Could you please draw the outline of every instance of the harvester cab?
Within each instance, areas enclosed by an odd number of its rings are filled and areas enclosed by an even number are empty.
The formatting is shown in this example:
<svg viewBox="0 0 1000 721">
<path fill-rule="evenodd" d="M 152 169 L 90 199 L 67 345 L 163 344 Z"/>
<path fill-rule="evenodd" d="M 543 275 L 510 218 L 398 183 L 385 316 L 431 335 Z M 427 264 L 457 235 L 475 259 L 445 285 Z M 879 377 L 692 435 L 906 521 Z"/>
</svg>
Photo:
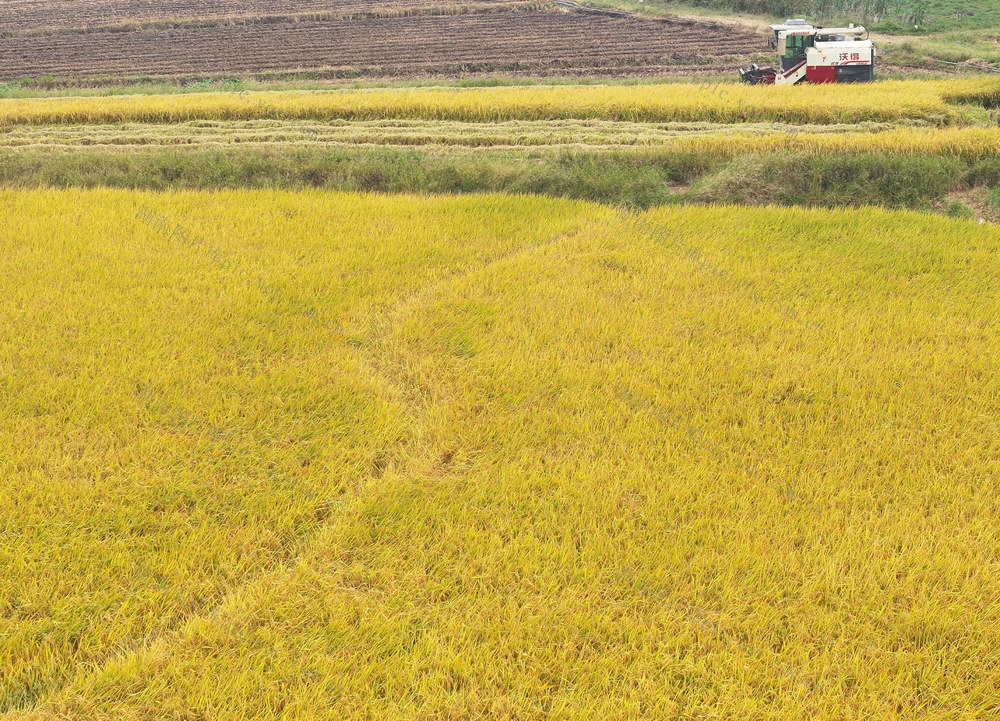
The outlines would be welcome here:
<svg viewBox="0 0 1000 721">
<path fill-rule="evenodd" d="M 774 34 L 769 43 L 780 57 L 780 68 L 760 67 L 756 64 L 740 69 L 741 81 L 752 84 L 832 83 L 869 82 L 874 79 L 875 48 L 864 27 L 852 24 L 846 28 L 829 28 L 815 27 L 800 18 L 769 26 Z"/>
</svg>

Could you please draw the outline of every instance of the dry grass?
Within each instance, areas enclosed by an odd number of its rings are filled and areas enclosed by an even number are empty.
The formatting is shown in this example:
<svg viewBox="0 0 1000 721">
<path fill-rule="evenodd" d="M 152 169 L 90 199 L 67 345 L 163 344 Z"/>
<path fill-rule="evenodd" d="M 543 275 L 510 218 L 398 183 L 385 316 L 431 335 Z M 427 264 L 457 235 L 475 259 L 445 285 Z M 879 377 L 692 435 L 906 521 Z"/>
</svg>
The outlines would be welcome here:
<svg viewBox="0 0 1000 721">
<path fill-rule="evenodd" d="M 0 704 L 10 718 L 830 719 L 873 718 L 981 719 L 1000 714 L 1000 632 L 998 368 L 997 229 L 910 213 L 719 208 L 660 209 L 644 217 L 684 243 L 683 253 L 598 205 L 488 196 L 453 199 L 266 192 L 175 193 L 0 191 L 5 301 L 0 307 L 0 472 L 5 477 L 0 584 Z M 240 268 L 234 273 L 134 219 L 143 203 L 182 221 Z M 333 335 L 256 289 L 259 278 L 346 329 Z"/>
<path fill-rule="evenodd" d="M 743 126 L 724 126 L 708 123 L 653 124 L 595 120 L 530 121 L 517 120 L 495 123 L 419 120 L 338 121 L 287 121 L 283 120 L 215 121 L 202 120 L 167 124 L 148 123 L 17 126 L 0 136 L 0 146 L 16 148 L 105 146 L 110 147 L 135 146 L 308 145 L 449 146 L 494 148 L 498 147 L 585 146 L 644 146 L 659 145 L 680 137 L 737 130 Z M 832 126 L 838 128 L 858 126 Z"/>
<path fill-rule="evenodd" d="M 716 156 L 808 150 L 817 153 L 872 153 L 941 155 L 977 159 L 996 156 L 1000 151 L 1000 128 L 901 128 L 885 123 L 792 126 L 775 123 L 716 124 L 703 122 L 658 124 L 596 120 L 518 121 L 491 123 L 421 120 L 341 121 L 330 122 L 265 120 L 243 121 L 198 121 L 166 124 L 147 123 L 17 126 L 0 136 L 0 147 L 24 149 L 83 147 L 116 148 L 164 146 L 185 148 L 295 146 L 349 146 L 360 145 L 435 148 L 647 148 L 659 150 L 686 150 Z"/>
</svg>

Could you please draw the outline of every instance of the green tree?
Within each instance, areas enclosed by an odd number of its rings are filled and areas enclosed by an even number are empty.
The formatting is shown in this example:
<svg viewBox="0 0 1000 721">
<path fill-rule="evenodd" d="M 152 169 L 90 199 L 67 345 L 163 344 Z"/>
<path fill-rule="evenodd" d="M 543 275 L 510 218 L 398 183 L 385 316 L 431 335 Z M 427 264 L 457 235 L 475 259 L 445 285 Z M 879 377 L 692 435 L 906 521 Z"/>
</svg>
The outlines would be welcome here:
<svg viewBox="0 0 1000 721">
<path fill-rule="evenodd" d="M 926 22 L 928 9 L 928 0 L 913 0 L 907 8 L 907 21 L 918 27 Z"/>
</svg>

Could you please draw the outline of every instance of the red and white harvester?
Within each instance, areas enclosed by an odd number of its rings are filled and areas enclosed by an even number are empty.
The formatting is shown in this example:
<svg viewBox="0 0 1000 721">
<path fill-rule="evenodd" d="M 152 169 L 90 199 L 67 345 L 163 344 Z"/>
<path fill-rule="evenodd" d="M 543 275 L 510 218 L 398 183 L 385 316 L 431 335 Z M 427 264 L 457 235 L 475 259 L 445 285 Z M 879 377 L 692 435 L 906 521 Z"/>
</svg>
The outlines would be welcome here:
<svg viewBox="0 0 1000 721">
<path fill-rule="evenodd" d="M 742 82 L 758 84 L 834 83 L 869 82 L 874 79 L 875 47 L 864 27 L 852 24 L 846 28 L 829 28 L 815 27 L 800 18 L 771 26 L 775 36 L 770 40 L 771 47 L 777 51 L 781 62 L 780 69 L 759 66 L 755 63 L 748 68 L 740 68 Z"/>
</svg>

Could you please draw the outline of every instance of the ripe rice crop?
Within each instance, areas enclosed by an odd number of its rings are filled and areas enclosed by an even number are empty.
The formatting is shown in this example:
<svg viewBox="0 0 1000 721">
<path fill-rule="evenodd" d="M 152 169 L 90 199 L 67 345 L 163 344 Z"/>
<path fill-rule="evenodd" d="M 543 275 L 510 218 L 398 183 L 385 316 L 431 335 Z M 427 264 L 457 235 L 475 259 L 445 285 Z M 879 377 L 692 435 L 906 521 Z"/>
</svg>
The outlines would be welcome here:
<svg viewBox="0 0 1000 721">
<path fill-rule="evenodd" d="M 0 610 L 0 712 L 17 719 L 199 718 L 812 719 L 992 718 L 1000 709 L 1000 641 L 998 352 L 1000 233 L 996 228 L 909 212 L 681 207 L 653 210 L 636 219 L 597 204 L 506 196 L 439 198 L 280 191 L 149 192 L 0 191 L 0 395 Z M 174 239 L 183 225 L 239 272 Z M 332 334 L 296 310 L 302 306 L 344 329 Z"/>
<path fill-rule="evenodd" d="M 664 147 L 689 149 L 716 155 L 726 156 L 750 152 L 778 152 L 806 150 L 817 153 L 883 153 L 897 155 L 928 154 L 978 159 L 1000 155 L 1000 128 L 918 128 L 886 130 L 882 132 L 802 133 L 797 129 L 786 127 L 765 134 L 729 133 L 701 135 L 697 137 L 677 138 L 667 142 Z"/>
<path fill-rule="evenodd" d="M 910 120 L 938 124 L 960 120 L 963 111 L 950 103 L 964 97 L 979 97 L 998 92 L 997 80 L 972 79 L 957 81 L 895 81 L 859 86 L 776 87 L 732 85 L 665 84 L 649 86 L 580 86 L 399 89 L 222 93 L 193 95 L 10 99 L 0 100 L 0 124 L 175 122 L 195 120 L 245 120 L 265 118 L 332 120 L 428 119 L 485 122 L 516 120 L 602 119 L 635 122 L 761 122 L 832 123 Z"/>
</svg>

